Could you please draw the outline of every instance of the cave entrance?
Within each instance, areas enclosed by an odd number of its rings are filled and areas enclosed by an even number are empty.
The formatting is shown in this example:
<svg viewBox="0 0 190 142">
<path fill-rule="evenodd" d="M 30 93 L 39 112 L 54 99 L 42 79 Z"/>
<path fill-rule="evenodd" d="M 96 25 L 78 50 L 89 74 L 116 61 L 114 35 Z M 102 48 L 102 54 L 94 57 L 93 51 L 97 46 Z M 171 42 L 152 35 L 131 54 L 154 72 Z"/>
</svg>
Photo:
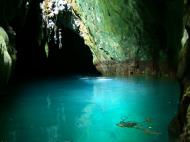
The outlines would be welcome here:
<svg viewBox="0 0 190 142">
<path fill-rule="evenodd" d="M 40 8 L 39 2 L 33 1 L 28 4 L 28 9 L 22 12 L 25 14 L 24 19 L 25 20 L 21 19 L 22 25 L 17 26 L 17 48 L 18 53 L 17 55 L 18 59 L 16 65 L 15 73 L 16 78 L 30 78 L 48 76 L 77 75 L 87 75 L 98 74 L 98 73 L 92 62 L 93 59 L 92 54 L 88 46 L 84 44 L 84 39 L 80 36 L 78 28 L 76 28 L 76 20 L 70 9 L 68 4 L 60 4 L 59 6 L 62 6 L 60 12 L 50 17 L 45 17 L 46 20 L 44 20 L 44 10 Z M 62 7 L 65 5 L 68 9 Z M 22 17 L 22 14 L 18 16 Z M 51 12 L 56 12 L 52 10 Z M 18 25 L 19 22 L 16 22 Z M 52 13 L 48 13 L 48 15 Z"/>
<path fill-rule="evenodd" d="M 62 46 L 60 49 L 59 44 L 55 44 L 54 41 L 50 41 L 48 45 L 49 45 L 49 54 L 47 59 L 48 63 L 47 66 L 50 73 L 51 74 L 56 74 L 60 75 L 64 73 L 65 74 L 93 74 L 97 73 L 97 72 L 92 62 L 93 57 L 89 47 L 84 44 L 84 40 L 76 33 L 70 29 L 65 27 L 63 27 L 61 28 L 62 32 Z"/>
</svg>

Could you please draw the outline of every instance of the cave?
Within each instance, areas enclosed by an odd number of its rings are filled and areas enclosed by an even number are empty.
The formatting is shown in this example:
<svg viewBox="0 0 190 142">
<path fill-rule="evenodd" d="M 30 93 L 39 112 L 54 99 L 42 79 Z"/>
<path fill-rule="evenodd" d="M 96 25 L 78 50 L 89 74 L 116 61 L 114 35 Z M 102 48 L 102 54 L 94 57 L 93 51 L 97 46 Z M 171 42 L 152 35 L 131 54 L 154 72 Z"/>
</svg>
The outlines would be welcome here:
<svg viewBox="0 0 190 142">
<path fill-rule="evenodd" d="M 63 47 L 59 48 L 59 44 L 54 40 L 54 36 L 59 33 L 47 33 L 47 29 L 41 27 L 43 22 L 41 15 L 42 11 L 39 6 L 39 2 L 32 2 L 30 6 L 27 10 L 27 15 L 25 19 L 24 23 L 21 28 L 19 21 L 17 21 L 17 17 L 13 20 L 12 24 L 17 26 L 14 28 L 18 31 L 15 40 L 16 40 L 17 60 L 12 76 L 12 80 L 18 80 L 22 79 L 29 80 L 33 78 L 37 79 L 43 77 L 49 77 L 64 76 L 81 74 L 91 75 L 95 74 L 96 75 L 100 74 L 93 65 L 92 60 L 92 54 L 88 46 L 84 44 L 84 39 L 79 36 L 74 30 L 70 28 L 58 18 L 57 26 L 61 32 L 61 39 L 60 43 Z M 48 53 L 46 53 L 44 47 L 46 43 L 49 46 Z M 67 15 L 66 19 L 70 22 L 69 19 L 71 18 L 70 14 L 65 13 Z M 61 19 L 63 14 L 60 13 Z"/>
<path fill-rule="evenodd" d="M 134 142 L 162 142 L 177 142 L 190 141 L 190 106 L 190 86 L 189 61 L 190 57 L 189 42 L 189 14 L 190 9 L 189 0 L 180 1 L 176 0 L 124 0 L 118 1 L 94 0 L 1 0 L 0 5 L 0 125 L 0 142 L 7 142 L 96 142 L 100 141 L 111 142 L 119 142 L 123 141 Z"/>
</svg>

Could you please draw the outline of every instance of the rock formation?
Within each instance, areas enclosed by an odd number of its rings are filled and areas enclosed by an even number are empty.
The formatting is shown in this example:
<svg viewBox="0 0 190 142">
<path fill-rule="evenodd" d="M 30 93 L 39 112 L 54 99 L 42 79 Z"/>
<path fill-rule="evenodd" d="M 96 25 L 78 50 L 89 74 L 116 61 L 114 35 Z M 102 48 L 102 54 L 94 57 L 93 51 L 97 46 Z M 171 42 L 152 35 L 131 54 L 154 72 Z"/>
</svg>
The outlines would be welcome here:
<svg viewBox="0 0 190 142">
<path fill-rule="evenodd" d="M 184 7 L 183 26 L 183 36 L 181 41 L 182 45 L 182 47 L 180 50 L 179 55 L 179 59 L 177 75 L 178 79 L 180 83 L 181 89 L 180 99 L 179 108 L 178 114 L 176 116 L 172 121 L 169 127 L 169 130 L 170 138 L 175 138 L 170 140 L 176 142 L 186 142 L 190 141 L 190 66 L 189 62 L 190 58 L 190 38 L 189 40 L 190 32 L 190 17 L 189 19 L 190 11 L 190 2 L 189 0 L 185 0 L 184 3 Z"/>
<path fill-rule="evenodd" d="M 93 55 L 93 63 L 100 72 L 104 75 L 120 75 L 143 74 L 167 76 L 175 75 L 177 60 L 176 53 L 178 53 L 180 48 L 180 40 L 182 25 L 182 2 L 176 0 L 172 1 L 168 0 L 161 0 L 153 3 L 149 0 L 130 0 L 112 1 L 98 0 L 95 2 L 91 0 L 40 0 L 35 2 L 31 1 L 16 0 L 14 9 L 4 0 L 3 4 L 6 8 L 1 8 L 2 13 L 1 17 L 4 25 L 12 24 L 20 36 L 24 36 L 24 34 L 31 34 L 26 29 L 31 21 L 31 13 L 33 5 L 35 5 L 34 13 L 38 14 L 42 13 L 43 22 L 41 23 L 40 18 L 36 14 L 36 19 L 32 18 L 38 23 L 33 25 L 31 28 L 36 28 L 36 36 L 34 40 L 38 40 L 35 47 L 39 46 L 45 48 L 40 50 L 41 54 L 45 50 L 48 57 L 49 53 L 49 47 L 47 43 L 52 39 L 59 47 L 61 49 L 63 45 L 62 40 L 62 27 L 70 29 L 74 31 L 84 39 L 86 45 L 88 45 Z M 26 56 L 25 53 L 21 55 L 19 49 L 18 56 Z M 42 12 L 37 6 L 37 5 L 41 6 Z M 27 40 L 32 42 L 32 38 Z M 23 47 L 22 52 L 25 52 Z M 175 8 L 177 4 L 179 7 Z"/>
<path fill-rule="evenodd" d="M 91 63 L 92 58 L 88 51 L 91 51 L 93 58 L 93 63 L 98 71 L 105 75 L 122 75 L 126 76 L 130 75 L 143 74 L 165 76 L 177 76 L 181 86 L 181 97 L 178 114 L 172 122 L 169 128 L 170 135 L 176 136 L 176 140 L 183 141 L 189 141 L 190 137 L 190 97 L 189 93 L 190 89 L 190 62 L 190 38 L 189 40 L 190 32 L 190 4 L 189 0 L 179 1 L 181 0 L 160 0 L 156 1 L 146 0 L 91 0 L 29 0 L 3 0 L 0 4 L 0 27 L 0 43 L 0 86 L 9 78 L 13 60 L 15 60 L 15 50 L 9 48 L 9 44 L 8 39 L 11 37 L 7 35 L 10 25 L 14 28 L 17 34 L 16 47 L 18 51 L 17 71 L 23 74 L 32 70 L 38 72 L 45 67 L 46 61 L 58 66 L 50 66 L 57 69 L 64 65 L 62 72 L 72 64 L 71 69 L 76 70 L 75 66 L 79 66 L 79 64 L 84 63 L 80 68 L 84 68 L 92 68 Z M 67 37 L 69 35 L 75 37 L 74 40 Z M 81 47 L 82 48 L 76 48 L 80 42 Z M 82 45 L 83 41 L 89 47 Z M 67 44 L 67 48 L 64 48 L 64 44 Z M 46 67 L 42 72 L 42 74 L 46 71 Z"/>
<path fill-rule="evenodd" d="M 72 5 L 74 14 L 78 16 L 80 20 L 80 35 L 84 38 L 85 42 L 90 48 L 93 54 L 93 63 L 99 71 L 105 75 L 119 75 L 142 74 L 151 74 L 170 75 L 175 72 L 176 56 L 176 51 L 180 46 L 181 21 L 182 19 L 181 15 L 182 11 L 181 9 L 182 3 L 178 1 L 159 1 L 151 4 L 151 1 L 141 0 L 136 1 L 132 0 L 112 1 L 101 1 L 97 0 L 96 2 L 88 0 L 83 1 L 79 0 L 65 0 Z M 174 5 L 179 5 L 178 9 L 174 9 Z M 176 13 L 175 17 L 170 16 L 172 13 Z M 175 21 L 176 25 L 169 25 Z"/>
<path fill-rule="evenodd" d="M 0 28 L 0 87 L 2 87 L 2 85 L 7 83 L 9 78 L 10 77 L 13 64 L 13 63 L 16 59 L 16 56 L 13 48 L 9 42 L 9 38 L 5 30 L 1 27 Z"/>
</svg>

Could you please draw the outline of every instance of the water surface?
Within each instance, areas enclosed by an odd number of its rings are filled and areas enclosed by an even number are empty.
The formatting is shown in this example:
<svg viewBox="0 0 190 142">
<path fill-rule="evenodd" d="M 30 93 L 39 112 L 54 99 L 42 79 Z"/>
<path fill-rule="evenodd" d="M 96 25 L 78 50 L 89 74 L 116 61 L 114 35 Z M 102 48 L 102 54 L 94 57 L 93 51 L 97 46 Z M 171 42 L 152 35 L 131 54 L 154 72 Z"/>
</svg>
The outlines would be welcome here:
<svg viewBox="0 0 190 142">
<path fill-rule="evenodd" d="M 16 89 L 12 95 L 1 95 L 0 108 L 0 142 L 167 142 L 168 140 L 168 132 L 167 134 L 168 125 L 172 118 L 176 114 L 179 91 L 179 88 L 177 82 L 166 80 L 159 80 L 143 78 L 130 78 L 126 79 L 118 78 L 92 77 L 74 77 L 76 78 L 64 79 L 54 79 L 41 81 L 25 84 Z M 131 128 L 125 127 L 119 127 L 117 124 L 122 120 L 126 122 L 131 121 L 137 123 L 137 126 Z"/>
</svg>

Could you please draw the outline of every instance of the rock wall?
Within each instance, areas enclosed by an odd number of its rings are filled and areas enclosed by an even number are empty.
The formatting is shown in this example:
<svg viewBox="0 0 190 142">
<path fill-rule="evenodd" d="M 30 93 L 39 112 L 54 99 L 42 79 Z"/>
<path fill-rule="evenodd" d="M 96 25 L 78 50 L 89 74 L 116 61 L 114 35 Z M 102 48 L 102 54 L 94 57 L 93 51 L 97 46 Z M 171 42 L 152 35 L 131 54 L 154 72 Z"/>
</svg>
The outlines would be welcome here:
<svg viewBox="0 0 190 142">
<path fill-rule="evenodd" d="M 11 74 L 12 66 L 13 68 L 13 63 L 15 62 L 16 58 L 15 58 L 16 56 L 14 50 L 14 49 L 11 45 L 9 41 L 9 38 L 5 30 L 1 27 L 0 28 L 0 88 L 5 85 L 8 81 L 9 78 Z"/>
<path fill-rule="evenodd" d="M 152 2 L 152 0 L 122 0 L 118 1 L 110 0 L 112 1 L 100 0 L 63 0 L 72 6 L 72 11 L 69 13 L 65 13 L 65 16 L 62 16 L 62 23 L 69 28 L 72 27 L 72 23 L 68 22 L 68 15 L 72 13 L 73 17 L 78 20 L 73 22 L 79 22 L 79 29 L 78 34 L 84 39 L 85 43 L 89 46 L 93 56 L 93 63 L 100 72 L 104 75 L 125 75 L 144 74 L 155 75 L 174 76 L 176 73 L 177 56 L 176 55 L 179 51 L 180 44 L 182 12 L 181 8 L 182 6 L 182 2 L 178 0 L 161 0 Z M 10 0 L 3 0 L 0 6 L 1 19 L 0 24 L 1 26 L 6 27 L 11 23 L 18 33 L 23 34 L 21 31 L 26 31 L 27 20 L 30 21 L 30 14 L 28 17 L 28 12 L 35 1 L 20 0 L 16 0 L 13 2 Z M 39 43 L 40 45 L 43 41 L 38 36 Z M 36 6 L 43 0 L 38 0 Z M 22 56 L 27 56 L 23 52 Z M 43 33 L 39 36 L 44 36 L 44 33 Z M 44 0 L 48 2 L 52 0 Z M 35 26 L 40 26 L 36 24 Z M 47 48 L 46 50 L 48 56 Z"/>
<path fill-rule="evenodd" d="M 93 56 L 93 62 L 97 69 L 104 75 L 122 75 L 147 74 L 171 76 L 177 76 L 181 86 L 181 94 L 178 114 L 173 120 L 169 128 L 171 138 L 171 141 L 190 141 L 190 61 L 190 7 L 190 1 L 188 0 L 183 1 L 177 0 L 160 0 L 156 1 L 150 0 L 109 0 L 64 0 L 72 6 L 72 13 L 79 21 L 79 29 L 78 34 L 84 39 L 85 43 L 89 46 Z M 36 39 L 25 36 L 26 42 L 19 53 L 22 61 L 29 57 L 27 56 L 32 53 L 31 63 L 34 59 L 37 64 L 41 58 L 41 54 L 36 54 L 38 52 L 45 52 L 38 48 L 41 44 L 43 36 L 40 25 L 41 21 L 39 13 L 41 12 L 39 7 L 36 6 L 43 0 L 36 1 L 28 0 L 2 0 L 0 3 L 0 26 L 4 28 L 0 28 L 0 86 L 6 82 L 9 77 L 13 61 L 16 59 L 14 51 L 10 51 L 7 32 L 8 27 L 13 26 L 19 34 L 20 44 L 23 40 L 23 36 L 28 34 Z M 31 19 L 33 18 L 35 22 L 37 17 L 39 23 L 31 24 Z M 184 32 L 182 40 L 182 48 L 181 46 L 182 28 Z M 28 43 L 33 43 L 28 50 Z M 36 15 L 32 14 L 35 8 Z M 33 32 L 34 27 L 37 32 Z M 22 48 L 18 45 L 17 49 Z M 70 22 L 66 22 L 67 24 L 71 24 Z M 31 29 L 27 29 L 30 25 Z M 31 14 L 28 17 L 28 12 Z"/>
<path fill-rule="evenodd" d="M 172 142 L 189 142 L 190 140 L 190 61 L 190 37 L 189 39 L 190 33 L 190 2 L 189 0 L 185 0 L 184 3 L 184 7 L 183 26 L 184 30 L 183 35 L 181 42 L 182 46 L 179 53 L 179 59 L 177 75 L 181 88 L 180 101 L 179 105 L 179 109 L 178 113 L 174 119 L 172 121 L 169 127 L 169 131 L 170 137 Z"/>
<path fill-rule="evenodd" d="M 80 34 L 84 39 L 86 43 L 90 48 L 93 54 L 93 60 L 94 64 L 99 71 L 105 75 L 119 75 L 142 74 L 154 74 L 171 75 L 175 74 L 176 66 L 176 54 L 178 51 L 180 44 L 182 13 L 182 2 L 176 0 L 172 1 L 168 0 L 162 0 L 152 3 L 152 0 L 125 0 L 117 1 L 95 0 L 97 1 L 89 0 L 67 0 L 67 2 L 72 4 L 73 9 L 73 13 L 79 17 L 80 21 Z M 175 8 L 177 4 L 180 8 Z M 175 16 L 170 16 L 175 14 Z"/>
</svg>

